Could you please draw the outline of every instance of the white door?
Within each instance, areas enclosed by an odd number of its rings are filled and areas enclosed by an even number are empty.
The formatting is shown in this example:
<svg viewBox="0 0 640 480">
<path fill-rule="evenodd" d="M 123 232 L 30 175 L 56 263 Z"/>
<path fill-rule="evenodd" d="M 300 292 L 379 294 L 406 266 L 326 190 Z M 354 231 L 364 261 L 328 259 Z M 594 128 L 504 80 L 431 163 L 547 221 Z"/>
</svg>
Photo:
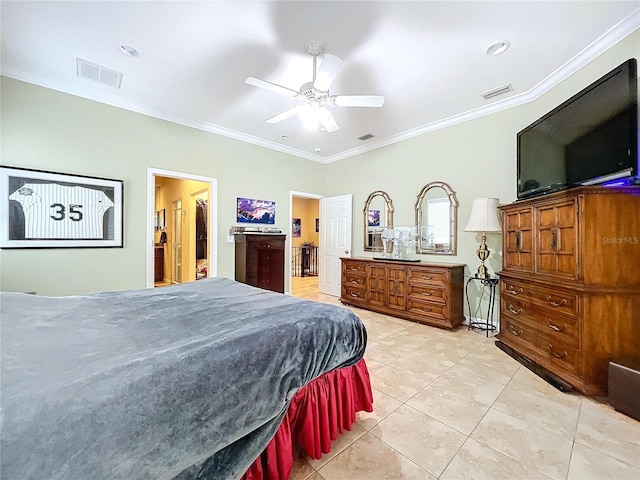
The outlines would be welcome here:
<svg viewBox="0 0 640 480">
<path fill-rule="evenodd" d="M 340 257 L 351 257 L 352 229 L 352 194 L 322 198 L 320 202 L 320 246 L 319 250 L 320 264 L 320 289 L 321 293 L 339 297 L 341 293 L 341 262 Z"/>
</svg>

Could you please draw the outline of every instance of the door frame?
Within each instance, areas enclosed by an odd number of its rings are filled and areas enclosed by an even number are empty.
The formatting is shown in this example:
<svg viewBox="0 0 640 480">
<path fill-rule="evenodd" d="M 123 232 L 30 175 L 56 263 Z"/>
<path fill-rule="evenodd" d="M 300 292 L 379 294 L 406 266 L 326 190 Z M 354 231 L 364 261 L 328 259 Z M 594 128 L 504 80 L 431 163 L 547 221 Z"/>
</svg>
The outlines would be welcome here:
<svg viewBox="0 0 640 480">
<path fill-rule="evenodd" d="M 217 180 L 216 178 L 148 167 L 147 170 L 147 198 L 146 255 L 146 288 L 154 288 L 154 238 L 155 226 L 154 222 L 155 212 L 155 176 L 172 178 L 180 180 L 190 180 L 202 182 L 208 184 L 210 205 L 207 211 L 207 232 L 208 264 L 207 273 L 208 277 L 213 277 L 217 276 L 217 249 L 218 251 L 217 238 L 218 234 L 217 227 Z"/>
<path fill-rule="evenodd" d="M 293 213 L 293 201 L 294 197 L 319 200 L 325 197 L 325 195 L 310 193 L 306 192 L 290 191 L 289 214 L 289 225 L 288 230 L 289 246 L 286 253 L 285 259 L 287 263 L 286 271 L 288 272 L 289 284 L 289 291 L 284 293 L 291 295 L 292 271 L 291 267 L 292 255 L 292 247 L 293 229 L 292 225 Z M 321 279 L 322 271 L 319 264 L 318 267 L 318 279 Z M 318 218 L 320 218 L 321 214 L 320 206 L 318 206 Z M 321 219 L 318 221 L 321 223 Z"/>
</svg>

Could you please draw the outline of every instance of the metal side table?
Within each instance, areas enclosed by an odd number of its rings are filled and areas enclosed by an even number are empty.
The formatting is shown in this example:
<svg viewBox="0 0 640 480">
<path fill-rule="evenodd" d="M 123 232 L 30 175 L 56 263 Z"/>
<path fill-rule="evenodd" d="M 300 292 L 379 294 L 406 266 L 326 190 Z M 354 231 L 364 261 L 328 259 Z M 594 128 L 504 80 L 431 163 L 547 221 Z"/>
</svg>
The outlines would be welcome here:
<svg viewBox="0 0 640 480">
<path fill-rule="evenodd" d="M 489 336 L 489 332 L 494 332 L 497 328 L 494 319 L 496 292 L 497 287 L 499 282 L 499 278 L 489 278 L 469 277 L 469 278 L 465 286 L 465 292 L 469 314 L 469 321 L 468 330 L 472 329 L 485 331 L 488 339 Z M 475 312 L 476 315 L 472 315 L 471 304 L 469 294 L 469 285 L 475 281 L 480 282 L 482 286 L 481 294 Z M 481 300 L 483 299 L 485 288 L 489 288 L 489 303 L 487 309 L 487 318 L 483 321 L 473 321 L 473 317 L 477 318 L 477 313 L 480 311 Z"/>
</svg>

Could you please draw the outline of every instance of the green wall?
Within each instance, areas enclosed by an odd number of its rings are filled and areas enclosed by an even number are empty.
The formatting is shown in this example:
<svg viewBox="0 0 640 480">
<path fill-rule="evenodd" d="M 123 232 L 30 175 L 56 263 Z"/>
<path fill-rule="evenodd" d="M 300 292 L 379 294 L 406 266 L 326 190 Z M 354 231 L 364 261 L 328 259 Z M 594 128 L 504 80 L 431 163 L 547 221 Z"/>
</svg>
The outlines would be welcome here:
<svg viewBox="0 0 640 480">
<path fill-rule="evenodd" d="M 124 180 L 124 249 L 7 249 L 0 251 L 0 288 L 4 291 L 34 291 L 44 295 L 77 294 L 104 290 L 144 288 L 146 271 L 147 171 L 148 167 L 216 178 L 218 182 L 218 276 L 234 277 L 234 245 L 226 242 L 229 229 L 235 223 L 236 198 L 240 196 L 274 200 L 277 206 L 276 225 L 289 232 L 290 190 L 315 193 L 323 191 L 325 165 L 224 137 L 2 77 L 1 117 L 2 129 L 1 164 L 5 165 L 111 178 Z"/>
<path fill-rule="evenodd" d="M 119 179 L 125 180 L 125 247 L 121 249 L 37 249 L 0 251 L 0 288 L 4 291 L 34 291 L 47 295 L 75 294 L 112 289 L 144 288 L 146 268 L 146 211 L 147 167 L 217 178 L 218 185 L 218 276 L 234 277 L 233 244 L 227 243 L 228 228 L 235 223 L 235 199 L 239 196 L 275 200 L 277 204 L 276 225 L 289 232 L 290 191 L 332 195 L 353 193 L 353 254 L 363 256 L 363 221 L 361 213 L 367 196 L 374 190 L 384 190 L 393 198 L 396 225 L 414 224 L 414 202 L 422 186 L 431 181 L 446 181 L 456 191 L 460 206 L 458 212 L 458 256 L 422 256 L 425 261 L 467 263 L 473 273 L 479 262 L 475 253 L 479 240 L 478 234 L 463 232 L 473 198 L 484 196 L 498 197 L 503 204 L 515 200 L 516 152 L 515 136 L 518 131 L 626 59 L 640 56 L 640 33 L 636 31 L 537 100 L 524 105 L 430 133 L 327 165 L 317 163 L 224 137 L 2 77 L 1 88 L 1 164 L 6 165 Z M 490 235 L 488 243 L 493 252 L 488 264 L 493 272 L 501 269 L 501 235 Z"/>
</svg>

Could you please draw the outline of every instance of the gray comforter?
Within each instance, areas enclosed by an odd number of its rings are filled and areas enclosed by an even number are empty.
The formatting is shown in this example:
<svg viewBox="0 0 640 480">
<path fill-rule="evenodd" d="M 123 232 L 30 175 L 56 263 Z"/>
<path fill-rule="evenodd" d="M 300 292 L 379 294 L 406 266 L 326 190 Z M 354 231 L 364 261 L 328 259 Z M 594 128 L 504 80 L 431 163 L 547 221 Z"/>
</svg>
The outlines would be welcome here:
<svg viewBox="0 0 640 480">
<path fill-rule="evenodd" d="M 244 285 L 219 277 L 188 284 L 148 290 L 111 292 L 71 297 L 43 297 L 17 293 L 1 293 L 1 470 L 3 479 L 152 479 L 191 478 L 234 479 L 239 478 L 272 438 L 295 391 L 327 371 L 356 363 L 364 353 L 367 333 L 359 318 L 345 308 L 306 301 Z"/>
</svg>

